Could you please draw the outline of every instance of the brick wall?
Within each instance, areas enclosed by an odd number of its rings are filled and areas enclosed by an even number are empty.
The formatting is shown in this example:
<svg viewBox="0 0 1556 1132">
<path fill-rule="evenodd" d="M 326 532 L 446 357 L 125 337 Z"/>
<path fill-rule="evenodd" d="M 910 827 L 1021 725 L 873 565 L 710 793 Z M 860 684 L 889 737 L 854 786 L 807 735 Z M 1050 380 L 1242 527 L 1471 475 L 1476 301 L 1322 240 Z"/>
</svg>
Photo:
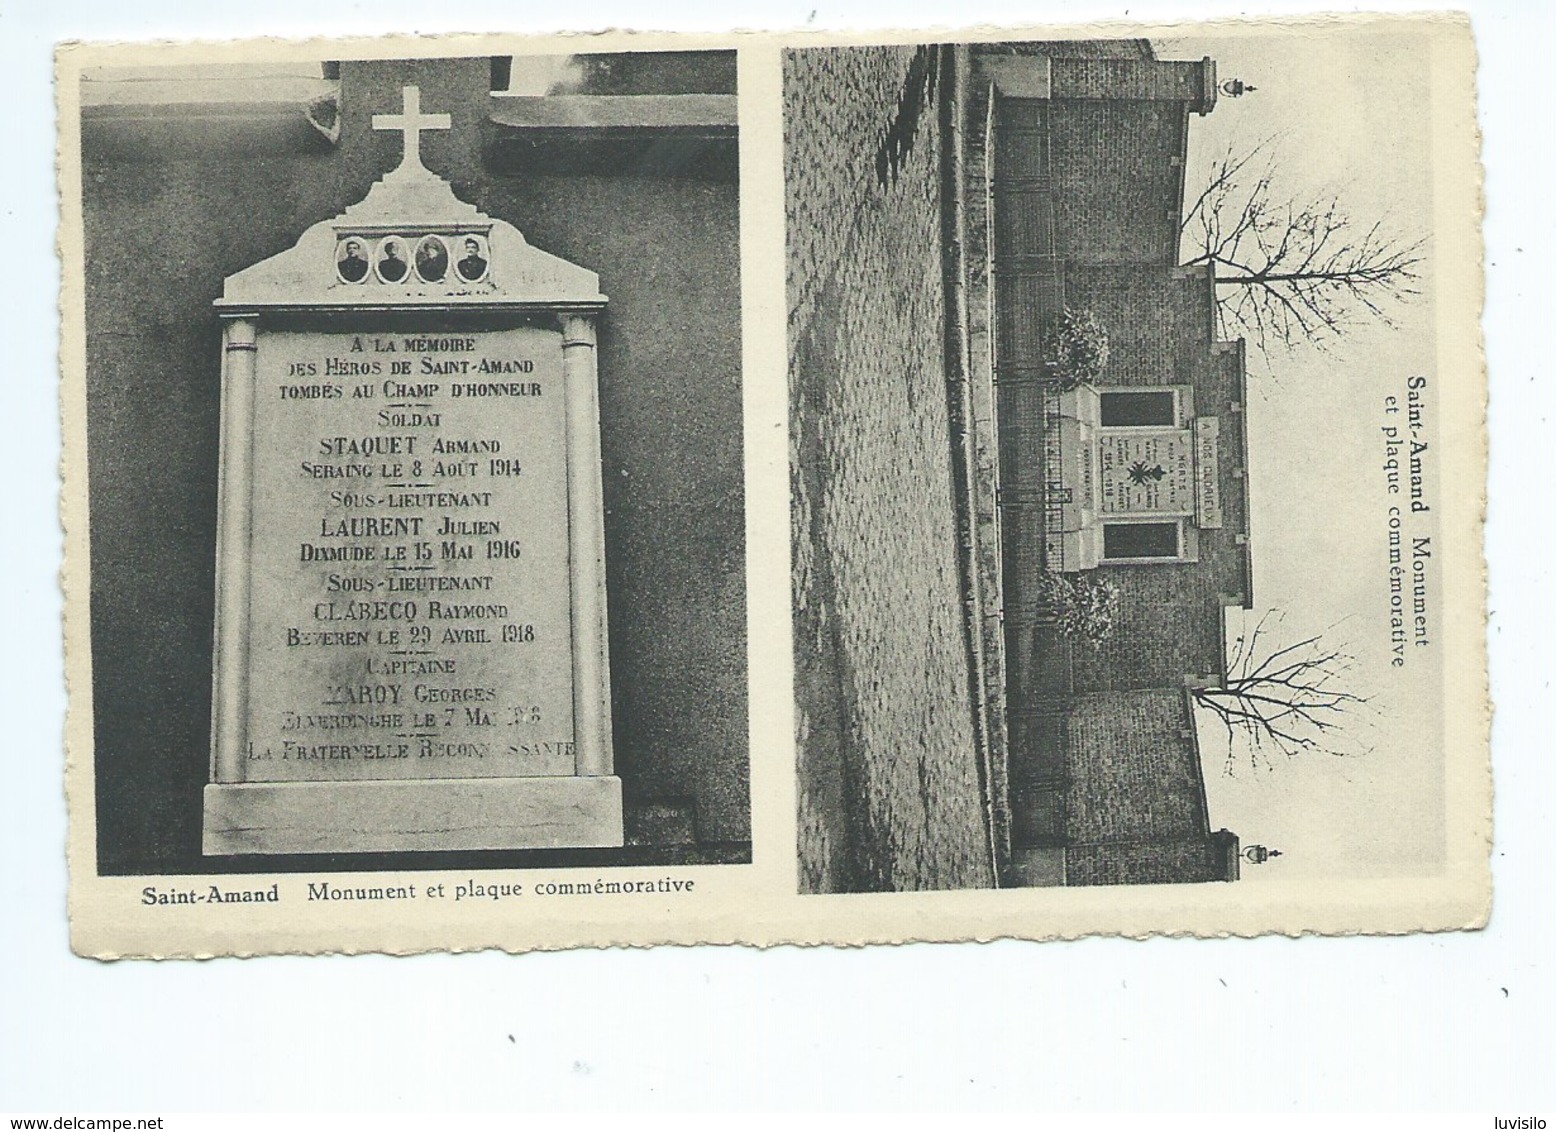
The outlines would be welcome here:
<svg viewBox="0 0 1556 1132">
<path fill-rule="evenodd" d="M 1002 133 L 998 168 L 1016 178 L 1008 187 L 996 186 L 998 321 L 1001 433 L 1001 486 L 1007 500 L 1032 496 L 1041 486 L 1041 390 L 1031 380 L 1041 376 L 1041 328 L 1062 304 L 1093 311 L 1109 332 L 1109 365 L 1094 383 L 1101 388 L 1176 385 L 1193 386 L 1196 413 L 1221 418 L 1220 477 L 1225 526 L 1200 531 L 1198 562 L 1103 568 L 1122 591 L 1119 627 L 1100 649 L 1076 649 L 1073 687 L 1078 691 L 1159 686 L 1178 683 L 1184 674 L 1213 674 L 1223 667 L 1223 594 L 1247 601 L 1244 549 L 1236 537 L 1247 530 L 1241 411 L 1241 354 L 1214 343 L 1214 280 L 1206 269 L 1181 269 L 1159 263 L 1059 263 L 1049 225 L 1038 222 L 1049 196 L 1041 150 L 1031 142 L 1034 119 L 1024 111 L 1014 120 L 1026 133 Z M 1036 597 L 1027 583 L 1043 570 L 1041 515 L 1007 508 L 1002 521 L 1007 608 L 1023 611 Z M 1023 642 L 1008 641 L 1011 678 L 1018 681 L 1037 661 L 1022 655 Z M 1063 241 L 1062 207 L 1055 203 L 1051 230 Z"/>
<path fill-rule="evenodd" d="M 1056 57 L 1052 61 L 1052 98 L 1062 99 L 1164 100 L 1185 103 L 1191 110 L 1205 112 L 1214 100 L 1213 94 L 1207 94 L 1207 86 L 1213 90 L 1214 64 L 1201 61 L 1166 61 L 1150 59 Z"/>
<path fill-rule="evenodd" d="M 1054 45 L 1042 54 L 1050 99 L 1003 96 L 997 102 L 994 182 L 996 335 L 1000 392 L 1008 668 L 1012 714 L 1010 742 L 1013 823 L 1018 845 L 1060 845 L 1070 884 L 1164 883 L 1235 877 L 1236 837 L 1208 831 L 1202 773 L 1182 681 L 1185 674 L 1213 674 L 1224 665 L 1224 600 L 1248 600 L 1245 549 L 1242 350 L 1215 344 L 1215 281 L 1207 271 L 1176 268 L 1189 114 L 1214 106 L 1214 64 L 1157 62 L 1149 50 L 1087 53 Z M 1119 587 L 1122 606 L 1115 631 L 1099 648 L 1067 641 L 1050 627 L 1031 623 L 1030 584 L 1042 571 L 1040 513 L 1026 509 L 1042 492 L 1041 334 L 1064 306 L 1093 310 L 1109 332 L 1110 359 L 1097 387 L 1192 386 L 1195 415 L 1219 417 L 1223 528 L 1200 530 L 1197 562 L 1105 567 L 1099 572 Z"/>
<path fill-rule="evenodd" d="M 1204 835 L 1207 831 L 1198 748 L 1193 740 L 1193 718 L 1181 686 L 1076 696 L 1062 724 L 1062 741 L 1068 758 L 1067 839 L 1070 843 L 1145 841 L 1172 841 Z"/>
<path fill-rule="evenodd" d="M 1141 60 L 1155 59 L 1154 50 L 1149 40 L 1141 38 L 1120 39 L 1021 41 L 981 44 L 976 47 L 977 55 L 1008 56 L 1042 56 L 1050 58 L 1103 59 L 1110 58 Z"/>
<path fill-rule="evenodd" d="M 1074 650 L 1073 687 L 1077 693 L 1149 687 L 1181 682 L 1183 675 L 1217 673 L 1222 666 L 1222 608 L 1216 595 L 1214 581 L 1205 577 L 1202 564 L 1102 567 L 1097 573 L 1116 583 L 1121 593 L 1118 627 L 1098 648 L 1078 647 Z"/>
<path fill-rule="evenodd" d="M 1220 418 L 1220 485 L 1223 503 L 1223 527 L 1200 530 L 1198 562 L 1102 567 L 1100 572 L 1121 589 L 1119 628 L 1097 649 L 1076 649 L 1074 667 L 1075 689 L 1079 692 L 1177 684 L 1183 675 L 1218 673 L 1223 665 L 1223 594 L 1245 601 L 1244 547 L 1237 537 L 1247 531 L 1245 454 L 1243 450 L 1241 356 L 1236 349 L 1218 348 L 1213 339 L 1213 280 L 1207 272 L 1137 266 L 1069 264 L 1064 279 L 1068 303 L 1094 312 L 1109 332 L 1109 365 L 1094 383 L 1099 388 L 1174 385 L 1193 386 L 1195 415 Z"/>
<path fill-rule="evenodd" d="M 1032 191 L 1050 198 L 1060 252 L 1069 259 L 1090 263 L 1176 262 L 1183 154 L 1186 145 L 1187 111 L 1180 101 L 1048 101 L 1039 99 L 1001 98 L 996 128 L 1001 141 L 996 170 L 998 178 L 1029 182 Z M 1013 199 L 998 219 L 1003 225 L 1020 226 L 1028 214 L 1020 197 Z M 1001 233 L 1000 243 L 1009 247 L 1012 235 Z"/>
<path fill-rule="evenodd" d="M 1212 374 L 1213 298 L 1208 275 L 1198 269 L 1177 269 L 1154 264 L 1106 265 L 1070 261 L 1065 268 L 1065 296 L 1069 306 L 1094 312 L 1107 330 L 1109 347 L 1108 366 L 1092 384 L 1102 387 L 1150 385 L 1199 384 L 1218 375 Z"/>
<path fill-rule="evenodd" d="M 1186 143 L 1187 113 L 1182 103 L 1143 101 L 1055 101 L 1049 119 L 1049 141 L 1056 212 L 1062 248 L 1069 259 L 1090 263 L 1176 263 L 1183 155 Z"/>
<path fill-rule="evenodd" d="M 1235 870 L 1228 864 L 1226 839 L 1213 834 L 1205 837 L 1172 842 L 1122 845 L 1080 845 L 1067 847 L 1065 851 L 1066 883 L 1072 885 L 1195 883 L 1235 879 Z"/>
</svg>

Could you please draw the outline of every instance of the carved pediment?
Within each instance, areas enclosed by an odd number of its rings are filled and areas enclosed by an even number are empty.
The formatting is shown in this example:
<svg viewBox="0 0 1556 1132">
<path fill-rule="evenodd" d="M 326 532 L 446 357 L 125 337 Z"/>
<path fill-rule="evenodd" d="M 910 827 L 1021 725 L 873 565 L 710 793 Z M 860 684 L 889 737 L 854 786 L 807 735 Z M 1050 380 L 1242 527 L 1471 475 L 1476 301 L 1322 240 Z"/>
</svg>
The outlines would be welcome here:
<svg viewBox="0 0 1556 1132">
<path fill-rule="evenodd" d="M 596 273 L 531 246 L 515 226 L 485 214 L 457 197 L 449 183 L 420 164 L 419 146 L 411 142 L 423 128 L 446 128 L 446 115 L 420 116 L 416 87 L 406 87 L 406 113 L 376 116 L 375 123 L 406 131 L 406 155 L 400 166 L 373 185 L 366 196 L 336 217 L 308 227 L 294 247 L 228 277 L 216 306 L 227 314 L 268 310 L 528 308 L 591 310 L 604 305 Z"/>
</svg>

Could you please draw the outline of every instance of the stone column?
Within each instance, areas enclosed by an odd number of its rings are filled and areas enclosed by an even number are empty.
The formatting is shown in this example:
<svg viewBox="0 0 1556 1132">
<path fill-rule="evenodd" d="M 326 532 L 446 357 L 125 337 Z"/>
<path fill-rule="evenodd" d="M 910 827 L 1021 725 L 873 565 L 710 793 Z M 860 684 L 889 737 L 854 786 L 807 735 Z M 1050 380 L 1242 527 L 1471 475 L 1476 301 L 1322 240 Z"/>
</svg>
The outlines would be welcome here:
<svg viewBox="0 0 1556 1132">
<path fill-rule="evenodd" d="M 219 783 L 243 782 L 248 708 L 248 663 L 253 435 L 253 404 L 257 347 L 255 322 L 238 318 L 225 323 L 222 383 L 222 457 L 219 482 L 219 521 L 216 546 L 216 607 L 214 643 L 212 781 Z"/>
<path fill-rule="evenodd" d="M 613 775 L 613 765 L 603 517 L 604 512 L 600 452 L 596 331 L 593 314 L 561 316 L 564 384 L 566 403 L 568 501 L 571 576 L 573 589 L 572 632 L 574 695 L 575 773 L 583 777 Z"/>
</svg>

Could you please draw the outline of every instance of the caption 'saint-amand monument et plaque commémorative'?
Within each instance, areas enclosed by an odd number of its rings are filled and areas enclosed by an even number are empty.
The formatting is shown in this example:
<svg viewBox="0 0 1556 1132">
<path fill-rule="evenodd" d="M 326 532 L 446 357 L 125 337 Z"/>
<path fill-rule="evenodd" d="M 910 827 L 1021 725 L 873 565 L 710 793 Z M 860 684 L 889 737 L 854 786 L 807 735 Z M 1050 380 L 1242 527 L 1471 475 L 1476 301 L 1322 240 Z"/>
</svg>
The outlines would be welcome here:
<svg viewBox="0 0 1556 1132">
<path fill-rule="evenodd" d="M 518 230 L 467 205 L 419 160 L 420 131 L 449 128 L 448 115 L 421 113 L 417 87 L 405 87 L 403 114 L 374 116 L 374 128 L 404 131 L 404 160 L 352 208 L 307 230 L 293 248 L 230 277 L 217 304 L 224 324 L 212 779 L 206 790 L 203 844 L 206 854 L 286 853 L 599 846 L 622 844 L 621 792 L 612 764 L 594 323 L 605 302 L 595 274 L 528 246 Z"/>
</svg>

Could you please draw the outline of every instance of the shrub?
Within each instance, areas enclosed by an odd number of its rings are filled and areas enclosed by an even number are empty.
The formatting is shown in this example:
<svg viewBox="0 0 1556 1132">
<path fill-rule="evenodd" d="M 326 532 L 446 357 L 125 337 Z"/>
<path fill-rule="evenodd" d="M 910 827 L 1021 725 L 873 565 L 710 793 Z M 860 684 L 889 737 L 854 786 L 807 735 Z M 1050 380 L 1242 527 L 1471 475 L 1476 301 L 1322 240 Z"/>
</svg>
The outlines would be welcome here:
<svg viewBox="0 0 1556 1132">
<path fill-rule="evenodd" d="M 1098 376 L 1106 366 L 1109 350 L 1106 330 L 1091 311 L 1075 310 L 1067 307 L 1044 341 L 1044 361 L 1057 378 L 1064 389 L 1071 389 Z"/>
<path fill-rule="evenodd" d="M 1084 640 L 1096 649 L 1112 633 L 1119 617 L 1120 591 L 1115 584 L 1099 577 L 1093 572 L 1062 573 L 1048 572 L 1042 575 L 1039 592 L 1040 599 L 1053 615 L 1057 628 L 1067 637 Z"/>
</svg>

